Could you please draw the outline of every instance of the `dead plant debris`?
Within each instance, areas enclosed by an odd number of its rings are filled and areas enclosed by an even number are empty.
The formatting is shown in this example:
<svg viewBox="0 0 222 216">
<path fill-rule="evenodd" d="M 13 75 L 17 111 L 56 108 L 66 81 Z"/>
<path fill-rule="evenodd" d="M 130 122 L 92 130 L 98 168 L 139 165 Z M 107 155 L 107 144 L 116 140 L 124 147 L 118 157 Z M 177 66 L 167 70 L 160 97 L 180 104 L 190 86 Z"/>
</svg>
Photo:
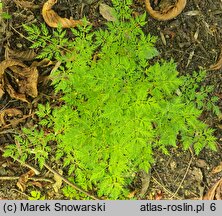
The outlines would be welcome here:
<svg viewBox="0 0 222 216">
<path fill-rule="evenodd" d="M 42 11 L 42 15 L 44 19 L 44 20 L 47 24 L 47 25 L 51 27 L 56 28 L 57 28 L 60 24 L 62 28 L 67 28 L 76 27 L 78 25 L 82 25 L 82 21 L 78 20 L 69 19 L 60 17 L 53 9 L 52 11 L 52 6 L 57 3 L 57 0 L 48 0 L 43 6 Z"/>
</svg>

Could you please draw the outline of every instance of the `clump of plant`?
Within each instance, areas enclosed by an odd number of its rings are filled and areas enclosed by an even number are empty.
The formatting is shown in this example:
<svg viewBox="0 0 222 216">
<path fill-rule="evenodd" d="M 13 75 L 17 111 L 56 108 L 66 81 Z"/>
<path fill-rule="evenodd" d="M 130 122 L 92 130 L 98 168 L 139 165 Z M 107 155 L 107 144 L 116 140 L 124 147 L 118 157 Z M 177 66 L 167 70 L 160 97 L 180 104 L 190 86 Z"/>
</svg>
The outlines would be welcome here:
<svg viewBox="0 0 222 216">
<path fill-rule="evenodd" d="M 14 137 L 20 145 L 21 155 L 14 145 L 9 145 L 4 156 L 20 157 L 24 160 L 32 153 L 42 168 L 45 161 L 50 160 L 49 155 L 54 156 L 56 161 L 62 161 L 64 167 L 68 167 L 68 175 L 73 177 L 73 182 L 86 190 L 94 191 L 99 197 L 104 196 L 110 199 L 126 199 L 128 191 L 127 187 L 134 173 L 140 170 L 148 171 L 154 160 L 154 151 L 160 151 L 169 155 L 169 147 L 176 147 L 178 143 L 186 150 L 192 146 L 197 155 L 205 147 L 216 150 L 215 139 L 212 130 L 203 122 L 199 118 L 207 103 L 212 105 L 215 112 L 219 110 L 212 104 L 217 98 L 209 99 L 208 94 L 211 89 L 199 87 L 205 76 L 205 72 L 195 73 L 193 77 L 189 76 L 178 76 L 176 65 L 172 60 L 168 62 L 163 60 L 152 65 L 148 62 L 159 54 L 154 46 L 156 38 L 143 32 L 141 27 L 145 25 L 146 14 L 132 18 L 130 6 L 132 0 L 122 1 L 112 0 L 113 4 L 118 15 L 118 21 L 106 23 L 106 28 L 94 31 L 91 25 L 86 24 L 75 29 L 71 29 L 74 38 L 67 39 L 65 30 L 58 28 L 51 35 L 43 24 L 40 29 L 36 26 L 25 27 L 29 35 L 29 39 L 34 40 L 33 47 L 42 47 L 41 58 L 45 57 L 52 58 L 61 62 L 61 66 L 51 74 L 55 93 L 62 93 L 60 106 L 51 108 L 50 104 L 40 104 L 36 113 L 40 120 L 39 125 L 32 129 L 23 128 L 23 134 Z M 65 191 L 68 197 L 69 190 L 67 187 Z"/>
</svg>

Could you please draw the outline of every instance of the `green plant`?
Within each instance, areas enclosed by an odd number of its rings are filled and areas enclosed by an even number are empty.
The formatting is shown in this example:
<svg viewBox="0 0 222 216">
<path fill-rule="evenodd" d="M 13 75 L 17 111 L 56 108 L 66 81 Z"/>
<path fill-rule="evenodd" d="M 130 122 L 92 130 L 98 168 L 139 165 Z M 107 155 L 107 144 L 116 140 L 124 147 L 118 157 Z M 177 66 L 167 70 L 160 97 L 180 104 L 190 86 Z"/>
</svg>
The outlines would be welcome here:
<svg viewBox="0 0 222 216">
<path fill-rule="evenodd" d="M 31 191 L 30 194 L 31 196 L 28 197 L 28 200 L 45 200 L 45 196 L 41 196 L 41 192 L 39 191 Z"/>
<path fill-rule="evenodd" d="M 4 6 L 2 2 L 0 2 L 0 22 L 2 18 L 3 19 L 11 19 L 11 15 L 9 13 L 5 12 L 3 12 Z"/>
<path fill-rule="evenodd" d="M 201 83 L 205 76 L 205 72 L 195 73 L 195 77 L 187 76 L 179 77 L 176 69 L 176 65 L 172 60 L 168 62 L 162 60 L 150 66 L 149 60 L 159 54 L 154 46 L 156 38 L 150 35 L 145 35 L 141 27 L 145 25 L 145 14 L 132 19 L 130 7 L 131 1 L 122 1 L 112 0 L 118 15 L 118 21 L 107 23 L 106 28 L 94 31 L 91 26 L 86 24 L 75 29 L 71 29 L 74 38 L 67 39 L 65 31 L 60 28 L 53 31 L 52 36 L 44 25 L 39 28 L 35 26 L 25 27 L 31 40 L 36 40 L 32 47 L 42 47 L 40 58 L 49 57 L 61 62 L 61 66 L 57 70 L 52 72 L 51 76 L 56 93 L 62 93 L 59 105 L 53 108 L 48 104 L 44 105 L 40 104 L 36 113 L 40 120 L 38 126 L 34 129 L 23 129 L 23 134 L 14 137 L 19 142 L 23 160 L 27 158 L 29 154 L 34 154 L 41 167 L 50 154 L 58 161 L 62 161 L 64 167 L 68 167 L 68 175 L 74 177 L 73 181 L 85 190 L 92 190 L 99 196 L 106 196 L 110 199 L 125 199 L 128 192 L 127 186 L 133 178 L 135 172 L 142 169 L 148 171 L 154 160 L 154 151 L 160 151 L 169 155 L 169 147 L 174 147 L 178 144 L 182 145 L 185 150 L 192 146 L 197 155 L 205 147 L 216 150 L 215 139 L 212 129 L 198 119 L 208 103 L 217 111 L 218 110 L 211 100 L 206 99 L 211 89 L 200 87 Z M 15 145 L 9 145 L 5 152 L 4 156 L 20 157 Z M 72 197 L 73 192 L 68 193 L 70 188 L 65 188 L 64 192 L 67 196 Z"/>
</svg>

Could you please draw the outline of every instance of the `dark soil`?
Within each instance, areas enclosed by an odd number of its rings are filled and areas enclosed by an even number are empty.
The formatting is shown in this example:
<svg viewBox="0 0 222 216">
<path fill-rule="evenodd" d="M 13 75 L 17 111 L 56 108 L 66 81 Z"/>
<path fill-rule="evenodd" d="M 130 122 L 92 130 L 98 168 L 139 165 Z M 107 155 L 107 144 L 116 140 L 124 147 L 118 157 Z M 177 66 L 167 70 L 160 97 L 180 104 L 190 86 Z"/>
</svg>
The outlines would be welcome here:
<svg viewBox="0 0 222 216">
<path fill-rule="evenodd" d="M 160 52 L 159 58 L 170 60 L 172 58 L 177 62 L 178 70 L 181 75 L 188 74 L 192 74 L 194 70 L 205 69 L 209 69 L 210 65 L 215 64 L 219 56 L 222 45 L 222 4 L 221 0 L 188 0 L 186 8 L 176 19 L 163 22 L 157 21 L 147 15 L 148 22 L 144 29 L 145 32 L 158 36 L 157 47 Z M 211 127 L 215 129 L 215 135 L 218 139 L 217 152 L 213 152 L 208 150 L 203 150 L 198 157 L 194 155 L 192 149 L 185 152 L 180 147 L 171 150 L 170 157 L 156 152 L 156 163 L 152 166 L 149 188 L 145 195 L 144 199 L 202 199 L 202 197 L 212 185 L 222 178 L 222 171 L 212 174 L 212 170 L 222 162 L 222 126 L 221 119 L 211 113 L 206 113 L 202 118 L 204 122 L 208 123 Z M 36 190 L 41 191 L 41 196 L 45 195 L 47 199 L 64 199 L 61 189 L 56 193 L 47 179 L 53 180 L 53 174 L 43 167 L 40 176 L 45 180 L 39 181 L 35 179 L 28 182 L 25 189 L 22 193 L 17 185 L 19 176 L 26 173 L 29 169 L 17 161 L 13 161 L 9 158 L 1 157 L 2 151 L 0 151 L 0 199 L 27 199 L 31 191 Z M 3 33 L 0 37 L 0 62 L 6 58 L 5 53 L 7 47 L 22 51 L 28 49 L 31 43 L 23 37 L 24 31 L 21 24 L 28 24 L 33 23 L 38 25 L 44 21 L 41 15 L 41 10 L 44 0 L 36 0 L 35 3 L 40 8 L 32 9 L 28 9 L 20 7 L 12 0 L 3 0 L 5 6 L 4 11 L 13 17 L 8 20 L 4 20 L 4 28 L 1 26 Z M 68 17 L 72 16 L 75 20 L 86 16 L 88 20 L 94 24 L 95 28 L 99 28 L 105 21 L 99 13 L 97 0 L 81 0 L 77 1 L 67 0 L 59 0 L 54 8 L 57 13 L 63 17 Z M 39 102 L 44 102 L 47 95 L 52 95 L 52 89 L 46 86 L 39 84 L 39 96 L 30 105 L 11 98 L 7 95 L 0 103 L 0 112 L 6 108 L 20 108 L 26 115 L 33 112 Z M 33 125 L 34 118 L 29 117 L 13 128 L 12 126 L 0 128 L 0 146 L 1 148 L 10 143 L 14 143 L 13 134 L 18 131 L 25 125 Z M 222 69 L 209 71 L 205 84 L 214 85 L 215 89 L 212 95 L 217 95 L 220 99 L 217 106 L 222 107 Z M 132 194 L 137 194 L 143 186 L 143 182 L 148 182 L 149 176 L 144 180 L 139 174 L 132 187 Z M 133 8 L 136 14 L 142 14 L 145 10 L 145 5 L 143 0 L 134 0 Z M 37 166 L 34 160 L 29 160 L 28 164 L 36 168 Z M 47 162 L 51 167 L 57 169 L 60 165 Z M 105 0 L 102 2 L 111 6 L 111 0 Z"/>
</svg>

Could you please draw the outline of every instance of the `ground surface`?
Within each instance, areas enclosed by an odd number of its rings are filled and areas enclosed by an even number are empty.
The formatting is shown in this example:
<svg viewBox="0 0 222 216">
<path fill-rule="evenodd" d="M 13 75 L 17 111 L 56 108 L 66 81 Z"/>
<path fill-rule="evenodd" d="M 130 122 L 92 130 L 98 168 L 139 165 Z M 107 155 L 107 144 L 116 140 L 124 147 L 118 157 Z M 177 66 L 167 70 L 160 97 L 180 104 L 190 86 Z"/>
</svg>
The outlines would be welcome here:
<svg viewBox="0 0 222 216">
<path fill-rule="evenodd" d="M 160 22 L 153 19 L 148 15 L 147 17 L 148 23 L 143 30 L 152 34 L 158 36 L 157 47 L 160 52 L 160 58 L 169 59 L 173 58 L 178 65 L 178 69 L 181 74 L 187 74 L 199 69 L 209 69 L 210 65 L 215 64 L 219 56 L 222 45 L 222 0 L 188 0 L 187 5 L 183 13 L 173 20 L 164 22 Z M 218 152 L 213 152 L 205 150 L 197 157 L 192 153 L 192 149 L 186 153 L 179 148 L 172 150 L 171 156 L 162 155 L 158 153 L 156 156 L 156 162 L 152 168 L 149 188 L 145 196 L 146 199 L 200 199 L 209 189 L 213 185 L 222 177 L 222 173 L 220 167 L 222 160 L 222 124 L 220 119 L 208 112 L 201 118 L 216 130 L 215 134 L 218 139 Z M 62 192 L 53 190 L 52 185 L 48 180 L 53 180 L 53 174 L 46 169 L 41 170 L 42 182 L 35 179 L 29 182 L 26 189 L 22 192 L 16 185 L 20 176 L 28 171 L 27 167 L 23 166 L 18 162 L 14 162 L 9 158 L 3 158 L 0 152 L 0 199 L 27 199 L 31 190 L 37 190 L 48 199 L 64 199 Z M 27 9 L 19 6 L 19 4 L 12 0 L 3 0 L 6 6 L 4 10 L 13 17 L 8 20 L 4 20 L 4 26 L 1 26 L 0 39 L 0 62 L 5 59 L 6 47 L 8 47 L 22 51 L 27 49 L 30 43 L 18 33 L 23 33 L 22 24 L 27 24 L 31 23 L 40 24 L 43 20 L 41 14 L 41 10 L 44 0 L 35 0 L 36 8 Z M 61 16 L 66 17 L 72 16 L 75 20 L 86 16 L 89 21 L 94 23 L 96 27 L 100 27 L 105 21 L 100 14 L 98 8 L 98 1 L 85 0 L 85 1 L 59 0 L 54 8 Z M 3 99 L 0 103 L 0 112 L 6 108 L 18 108 L 23 110 L 26 115 L 30 114 L 35 107 L 37 102 L 43 100 L 46 90 L 39 84 L 39 94 L 38 99 L 29 106 L 25 103 L 12 99 L 8 96 Z M 222 69 L 209 71 L 206 83 L 214 85 L 215 89 L 214 94 L 220 98 L 218 105 L 222 108 Z M 9 143 L 13 143 L 13 130 L 19 130 L 24 124 L 28 124 L 32 125 L 32 117 L 27 117 L 23 123 L 18 125 L 14 128 L 10 127 L 0 127 L 0 146 L 3 147 Z M 137 193 L 148 183 L 149 175 L 138 174 L 138 178 L 132 186 L 132 196 Z M 136 13 L 142 13 L 146 10 L 143 0 L 135 0 L 133 7 Z M 35 167 L 35 161 L 29 161 L 29 164 Z M 105 0 L 102 2 L 111 5 L 109 0 Z M 51 167 L 56 168 L 55 164 L 49 162 Z"/>
</svg>

